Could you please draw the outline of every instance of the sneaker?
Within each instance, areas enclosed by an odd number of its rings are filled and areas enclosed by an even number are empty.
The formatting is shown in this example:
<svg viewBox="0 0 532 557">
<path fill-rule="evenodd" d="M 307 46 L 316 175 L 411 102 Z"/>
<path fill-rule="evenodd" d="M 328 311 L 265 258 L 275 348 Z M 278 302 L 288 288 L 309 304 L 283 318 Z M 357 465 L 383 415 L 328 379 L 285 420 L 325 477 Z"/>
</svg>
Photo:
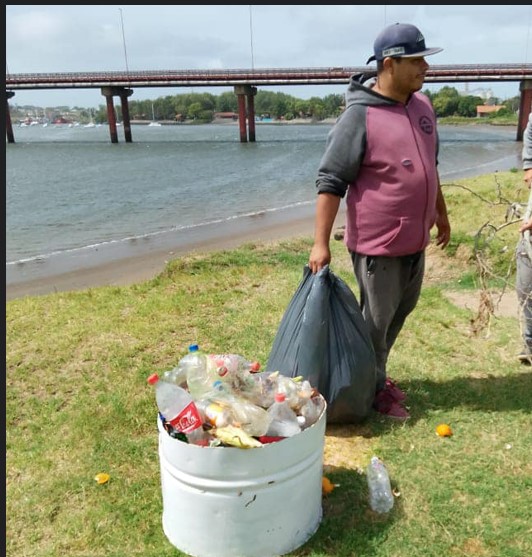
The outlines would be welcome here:
<svg viewBox="0 0 532 557">
<path fill-rule="evenodd" d="M 407 420 L 410 416 L 408 412 L 401 403 L 397 401 L 387 389 L 383 389 L 376 394 L 373 404 L 373 408 L 379 413 L 388 417 L 400 420 Z"/>
<path fill-rule="evenodd" d="M 403 402 L 406 398 L 406 394 L 397 386 L 395 382 L 388 378 L 385 381 L 384 391 L 385 390 L 390 393 L 390 395 L 398 402 Z"/>
<path fill-rule="evenodd" d="M 518 360 L 523 364 L 528 366 L 532 365 L 532 354 L 526 351 L 522 351 L 517 357 Z"/>
</svg>

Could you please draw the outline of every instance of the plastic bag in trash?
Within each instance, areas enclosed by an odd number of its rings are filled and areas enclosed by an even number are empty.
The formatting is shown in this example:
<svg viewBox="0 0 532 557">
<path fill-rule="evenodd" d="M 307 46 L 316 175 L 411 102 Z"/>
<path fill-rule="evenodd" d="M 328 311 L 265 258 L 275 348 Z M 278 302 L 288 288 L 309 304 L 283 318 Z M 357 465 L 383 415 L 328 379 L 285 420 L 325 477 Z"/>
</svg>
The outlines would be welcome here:
<svg viewBox="0 0 532 557">
<path fill-rule="evenodd" d="M 318 389 L 327 402 L 327 423 L 359 423 L 370 413 L 376 389 L 376 363 L 374 349 L 357 299 L 347 284 L 333 273 L 327 265 L 315 274 L 305 265 L 303 277 L 284 314 L 274 340 L 266 367 L 266 371 L 277 371 L 290 377 L 302 376 Z"/>
</svg>

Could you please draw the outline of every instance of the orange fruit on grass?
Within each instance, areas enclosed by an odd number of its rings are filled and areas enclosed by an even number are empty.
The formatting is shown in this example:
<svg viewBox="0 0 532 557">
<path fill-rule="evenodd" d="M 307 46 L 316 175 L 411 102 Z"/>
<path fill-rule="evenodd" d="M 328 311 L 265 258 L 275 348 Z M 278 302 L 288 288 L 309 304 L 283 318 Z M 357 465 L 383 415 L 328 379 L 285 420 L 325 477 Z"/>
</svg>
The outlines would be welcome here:
<svg viewBox="0 0 532 557">
<path fill-rule="evenodd" d="M 100 485 L 102 485 L 108 482 L 110 478 L 110 475 L 106 473 L 97 473 L 94 479 Z"/>
<path fill-rule="evenodd" d="M 322 492 L 325 496 L 326 495 L 330 493 L 334 490 L 335 486 L 334 485 L 329 479 L 324 476 L 322 478 Z"/>
<path fill-rule="evenodd" d="M 453 433 L 451 427 L 447 424 L 441 423 L 443 424 L 439 424 L 436 428 L 436 434 L 442 437 L 449 437 L 453 435 Z"/>
</svg>

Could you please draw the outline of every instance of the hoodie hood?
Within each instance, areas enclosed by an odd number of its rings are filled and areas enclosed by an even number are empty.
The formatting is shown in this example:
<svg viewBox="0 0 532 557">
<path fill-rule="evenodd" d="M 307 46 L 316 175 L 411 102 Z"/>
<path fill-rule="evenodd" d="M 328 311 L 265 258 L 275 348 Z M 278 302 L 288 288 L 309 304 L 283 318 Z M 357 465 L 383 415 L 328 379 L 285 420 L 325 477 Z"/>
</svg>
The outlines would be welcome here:
<svg viewBox="0 0 532 557">
<path fill-rule="evenodd" d="M 397 102 L 373 91 L 371 87 L 376 83 L 376 71 L 361 73 L 351 76 L 346 94 L 346 109 L 350 106 L 360 104 L 366 106 L 378 106 L 387 105 L 392 106 L 397 104 Z"/>
</svg>

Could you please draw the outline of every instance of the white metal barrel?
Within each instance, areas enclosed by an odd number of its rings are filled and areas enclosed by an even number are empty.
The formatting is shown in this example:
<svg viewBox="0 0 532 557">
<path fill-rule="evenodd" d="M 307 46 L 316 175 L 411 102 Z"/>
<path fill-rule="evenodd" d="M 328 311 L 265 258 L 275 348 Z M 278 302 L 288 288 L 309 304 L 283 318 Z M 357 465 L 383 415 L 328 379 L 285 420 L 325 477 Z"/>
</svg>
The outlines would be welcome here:
<svg viewBox="0 0 532 557">
<path fill-rule="evenodd" d="M 230 447 L 201 447 L 184 443 L 169 436 L 158 418 L 160 466 L 163 508 L 162 519 L 163 531 L 172 545 L 193 557 L 274 557 L 291 552 L 306 542 L 318 529 L 322 516 L 322 478 L 326 415 L 324 410 L 318 422 L 295 436 L 257 448 L 245 449 Z"/>
</svg>

